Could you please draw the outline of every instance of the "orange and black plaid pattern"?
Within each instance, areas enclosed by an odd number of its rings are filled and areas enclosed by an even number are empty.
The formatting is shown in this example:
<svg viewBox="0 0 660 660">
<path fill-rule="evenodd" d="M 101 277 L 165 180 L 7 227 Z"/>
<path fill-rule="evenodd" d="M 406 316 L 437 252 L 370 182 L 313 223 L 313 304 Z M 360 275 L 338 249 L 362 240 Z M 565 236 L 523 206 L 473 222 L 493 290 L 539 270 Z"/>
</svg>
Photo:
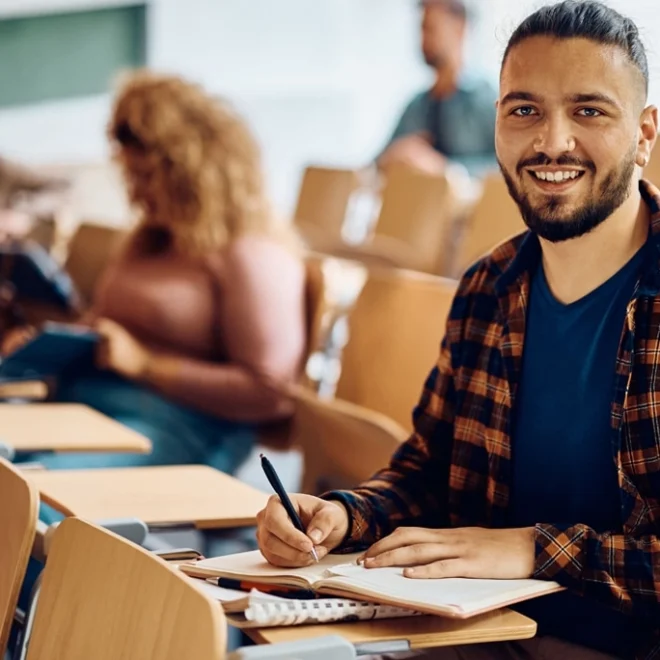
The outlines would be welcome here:
<svg viewBox="0 0 660 660">
<path fill-rule="evenodd" d="M 414 432 L 393 457 L 389 466 L 353 491 L 336 491 L 325 496 L 343 502 L 352 514 L 352 524 L 342 551 L 362 550 L 400 526 L 452 527 L 467 526 L 506 527 L 511 477 L 511 422 L 522 358 L 531 271 L 541 258 L 538 239 L 528 232 L 498 247 L 466 273 L 460 284 L 450 313 L 437 364 L 427 379 L 418 405 L 413 412 Z M 640 190 L 652 213 L 643 269 L 623 324 L 616 365 L 616 386 L 611 406 L 612 456 L 618 468 L 621 508 L 620 528 L 601 535 L 577 521 L 539 521 L 536 527 L 536 556 L 535 577 L 557 581 L 572 590 L 635 616 L 655 619 L 660 632 L 660 190 L 642 180 Z M 639 640 L 645 647 L 642 657 L 660 657 L 660 644 L 652 640 Z"/>
</svg>

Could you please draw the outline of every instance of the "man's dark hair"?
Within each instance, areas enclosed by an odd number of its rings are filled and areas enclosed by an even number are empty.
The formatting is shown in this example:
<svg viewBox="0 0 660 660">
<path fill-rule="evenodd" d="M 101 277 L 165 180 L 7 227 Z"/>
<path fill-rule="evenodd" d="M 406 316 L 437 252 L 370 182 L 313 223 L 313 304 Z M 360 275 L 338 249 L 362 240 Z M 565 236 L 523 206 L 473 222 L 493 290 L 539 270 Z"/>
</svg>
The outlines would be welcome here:
<svg viewBox="0 0 660 660">
<path fill-rule="evenodd" d="M 626 53 L 630 61 L 641 73 L 644 79 L 646 93 L 648 93 L 649 72 L 646 52 L 637 27 L 633 21 L 597 0 L 565 0 L 556 4 L 544 6 L 529 16 L 516 28 L 507 45 L 503 59 L 504 64 L 512 48 L 529 38 L 537 36 L 550 36 L 559 39 L 582 38 L 601 44 L 618 46 Z"/>
<path fill-rule="evenodd" d="M 419 0 L 419 6 L 422 7 L 435 4 L 443 6 L 456 16 L 466 21 L 470 17 L 468 9 L 464 0 Z"/>
</svg>

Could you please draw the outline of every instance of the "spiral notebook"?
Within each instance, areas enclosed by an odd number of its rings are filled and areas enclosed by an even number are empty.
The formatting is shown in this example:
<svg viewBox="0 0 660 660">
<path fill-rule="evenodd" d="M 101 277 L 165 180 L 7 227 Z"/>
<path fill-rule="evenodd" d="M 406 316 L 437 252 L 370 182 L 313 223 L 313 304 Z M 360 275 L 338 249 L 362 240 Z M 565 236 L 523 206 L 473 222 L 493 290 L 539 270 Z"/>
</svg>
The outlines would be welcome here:
<svg viewBox="0 0 660 660">
<path fill-rule="evenodd" d="M 555 582 L 532 579 L 509 580 L 453 578 L 416 580 L 404 577 L 402 569 L 393 567 L 368 569 L 356 562 L 359 555 L 328 555 L 317 564 L 295 569 L 279 568 L 267 563 L 259 550 L 203 560 L 180 566 L 181 570 L 194 577 L 213 578 L 223 577 L 267 585 L 276 585 L 313 590 L 316 594 L 381 604 L 460 619 L 464 619 L 532 598 L 562 590 L 561 586 Z"/>
<path fill-rule="evenodd" d="M 199 580 L 199 584 L 207 594 L 221 603 L 228 623 L 238 628 L 269 627 L 380 619 L 410 617 L 422 614 L 410 609 L 337 598 L 321 598 L 313 600 L 302 600 L 285 598 L 253 590 L 248 593 L 219 587 L 208 581 Z"/>
</svg>

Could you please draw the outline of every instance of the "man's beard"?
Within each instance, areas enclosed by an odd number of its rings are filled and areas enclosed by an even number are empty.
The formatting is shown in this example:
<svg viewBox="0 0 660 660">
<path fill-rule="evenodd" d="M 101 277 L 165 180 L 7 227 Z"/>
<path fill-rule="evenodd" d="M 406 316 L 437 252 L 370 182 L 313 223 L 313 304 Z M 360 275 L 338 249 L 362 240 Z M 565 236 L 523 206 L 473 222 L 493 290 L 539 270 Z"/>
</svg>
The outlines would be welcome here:
<svg viewBox="0 0 660 660">
<path fill-rule="evenodd" d="M 625 202 L 631 192 L 631 183 L 635 167 L 635 147 L 632 148 L 619 168 L 608 173 L 596 191 L 591 192 L 584 202 L 569 214 L 561 213 L 563 195 L 550 195 L 542 205 L 532 206 L 528 195 L 520 189 L 498 159 L 499 165 L 511 196 L 517 204 L 527 227 L 540 237 L 554 243 L 573 239 L 588 233 L 597 227 Z M 534 166 L 546 166 L 552 164 L 585 168 L 591 175 L 595 174 L 596 168 L 592 161 L 584 161 L 568 155 L 559 157 L 555 163 L 545 154 L 539 154 L 537 157 L 523 161 L 517 166 L 518 176 L 526 176 L 525 169 Z"/>
</svg>

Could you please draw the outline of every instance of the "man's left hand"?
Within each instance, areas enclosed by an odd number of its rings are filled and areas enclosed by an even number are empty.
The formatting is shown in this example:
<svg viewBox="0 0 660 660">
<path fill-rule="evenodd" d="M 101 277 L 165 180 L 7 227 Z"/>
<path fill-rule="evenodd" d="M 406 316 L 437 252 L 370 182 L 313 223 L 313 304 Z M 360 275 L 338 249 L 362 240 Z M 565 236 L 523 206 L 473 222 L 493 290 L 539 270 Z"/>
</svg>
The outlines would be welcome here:
<svg viewBox="0 0 660 660">
<path fill-rule="evenodd" d="M 376 543 L 363 555 L 365 568 L 371 568 L 391 566 L 404 567 L 404 576 L 412 578 L 450 578 L 454 577 L 500 579 L 518 579 L 532 577 L 535 557 L 534 528 L 498 529 L 489 529 L 474 527 L 450 529 L 434 529 L 407 527 L 400 527 L 395 532 Z"/>
</svg>

